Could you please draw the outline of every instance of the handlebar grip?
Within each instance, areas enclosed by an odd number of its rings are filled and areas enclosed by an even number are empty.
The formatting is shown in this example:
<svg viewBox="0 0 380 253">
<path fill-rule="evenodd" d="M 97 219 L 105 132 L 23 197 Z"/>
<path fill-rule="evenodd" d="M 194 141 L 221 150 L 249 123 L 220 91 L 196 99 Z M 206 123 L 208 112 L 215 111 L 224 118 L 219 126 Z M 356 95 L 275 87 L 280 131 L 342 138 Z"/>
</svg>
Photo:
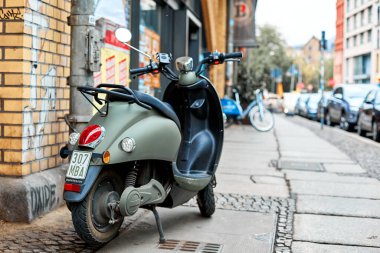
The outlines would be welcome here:
<svg viewBox="0 0 380 253">
<path fill-rule="evenodd" d="M 145 67 L 132 69 L 129 70 L 131 71 L 129 71 L 131 75 L 142 74 L 144 74 L 150 72 L 151 68 L 149 66 Z"/>
<path fill-rule="evenodd" d="M 234 52 L 232 53 L 225 53 L 224 56 L 224 60 L 228 59 L 237 58 L 242 58 L 242 53 L 240 52 Z"/>
</svg>

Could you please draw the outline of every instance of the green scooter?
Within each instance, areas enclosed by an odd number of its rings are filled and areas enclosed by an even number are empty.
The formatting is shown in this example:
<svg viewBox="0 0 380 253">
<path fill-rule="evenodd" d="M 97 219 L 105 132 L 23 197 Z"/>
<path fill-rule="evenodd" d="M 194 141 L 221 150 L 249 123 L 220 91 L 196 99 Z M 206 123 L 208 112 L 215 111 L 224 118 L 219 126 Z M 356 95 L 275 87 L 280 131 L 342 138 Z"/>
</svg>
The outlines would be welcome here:
<svg viewBox="0 0 380 253">
<path fill-rule="evenodd" d="M 224 130 L 223 114 L 219 98 L 211 82 L 201 74 L 205 66 L 220 64 L 226 61 L 239 61 L 242 56 L 241 52 L 226 54 L 215 52 L 210 54 L 201 61 L 197 69 L 193 71 L 193 60 L 189 57 L 181 57 L 176 60 L 179 76 L 167 66 L 171 63 L 171 56 L 165 53 L 158 53 L 154 61 L 151 57 L 149 66 L 130 70 L 131 76 L 152 73 L 160 73 L 171 81 L 164 94 L 162 101 L 146 94 L 135 91 L 121 85 L 102 84 L 97 87 L 79 87 L 78 89 L 97 109 L 96 103 L 103 105 L 93 117 L 81 133 L 71 133 L 70 138 L 71 149 L 65 147 L 60 151 L 63 158 L 70 157 L 70 164 L 67 171 L 64 188 L 64 198 L 72 214 L 72 219 L 76 232 L 86 242 L 93 245 L 107 243 L 115 237 L 125 217 L 135 214 L 140 207 L 152 210 L 155 216 L 161 242 L 165 241 L 163 232 L 156 206 L 171 208 L 181 205 L 195 196 L 202 216 L 209 217 L 215 212 L 215 203 L 213 189 L 216 183 L 215 174 L 222 150 Z M 116 37 L 131 48 L 143 53 L 127 44 L 131 37 L 130 31 L 121 28 L 116 31 Z"/>
</svg>

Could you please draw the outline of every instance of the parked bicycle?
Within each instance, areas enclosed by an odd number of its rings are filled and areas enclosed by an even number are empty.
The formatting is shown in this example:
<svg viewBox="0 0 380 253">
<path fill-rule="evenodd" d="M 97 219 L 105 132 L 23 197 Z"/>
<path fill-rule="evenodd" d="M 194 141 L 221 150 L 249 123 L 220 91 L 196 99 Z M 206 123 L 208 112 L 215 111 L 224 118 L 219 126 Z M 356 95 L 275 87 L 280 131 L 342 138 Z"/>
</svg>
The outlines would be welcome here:
<svg viewBox="0 0 380 253">
<path fill-rule="evenodd" d="M 233 89 L 235 100 L 226 97 L 221 100 L 223 112 L 226 116 L 225 129 L 235 123 L 238 123 L 248 116 L 249 120 L 251 124 L 257 131 L 264 132 L 268 131 L 272 129 L 274 125 L 274 116 L 270 111 L 266 109 L 263 103 L 263 93 L 261 89 L 257 89 L 255 92 L 255 99 L 249 104 L 245 110 L 242 109 L 240 102 L 239 94 L 236 89 Z"/>
</svg>

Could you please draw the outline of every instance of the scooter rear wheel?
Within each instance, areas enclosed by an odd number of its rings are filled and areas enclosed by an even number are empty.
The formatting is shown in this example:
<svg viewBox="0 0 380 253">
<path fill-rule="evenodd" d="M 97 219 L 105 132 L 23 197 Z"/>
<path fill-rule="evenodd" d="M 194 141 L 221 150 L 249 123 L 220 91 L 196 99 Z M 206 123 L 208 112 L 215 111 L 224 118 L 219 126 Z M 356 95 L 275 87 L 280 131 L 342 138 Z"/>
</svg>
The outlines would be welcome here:
<svg viewBox="0 0 380 253">
<path fill-rule="evenodd" d="M 118 233 L 119 229 L 122 224 L 123 218 L 114 224 L 109 224 L 109 211 L 107 206 L 109 199 L 103 197 L 112 192 L 116 192 L 120 195 L 123 190 L 123 182 L 118 174 L 110 169 L 102 171 L 84 200 L 78 203 L 71 203 L 72 211 L 72 219 L 74 227 L 78 235 L 87 243 L 93 245 L 100 245 L 108 242 L 114 238 Z"/>
<path fill-rule="evenodd" d="M 205 217 L 211 217 L 215 211 L 215 200 L 213 188 L 213 184 L 211 181 L 204 189 L 198 192 L 197 197 L 197 203 L 202 216 Z"/>
</svg>

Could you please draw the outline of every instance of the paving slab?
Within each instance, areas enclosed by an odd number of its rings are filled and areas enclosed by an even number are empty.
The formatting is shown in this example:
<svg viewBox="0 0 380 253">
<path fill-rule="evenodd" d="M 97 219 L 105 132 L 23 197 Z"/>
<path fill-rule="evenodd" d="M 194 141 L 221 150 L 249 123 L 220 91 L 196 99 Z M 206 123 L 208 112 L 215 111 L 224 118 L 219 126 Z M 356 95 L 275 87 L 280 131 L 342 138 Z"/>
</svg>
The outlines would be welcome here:
<svg viewBox="0 0 380 253">
<path fill-rule="evenodd" d="M 355 184 L 375 184 L 379 185 L 380 181 L 374 178 L 362 177 L 352 176 L 342 175 L 338 175 L 334 173 L 320 172 L 312 172 L 298 171 L 294 171 L 286 170 L 288 171 L 284 171 L 288 180 L 295 180 L 314 181 L 337 182 L 343 182 Z"/>
<path fill-rule="evenodd" d="M 325 169 L 327 172 L 344 173 L 357 174 L 366 173 L 366 171 L 359 166 L 361 165 L 355 164 L 332 164 L 324 163 L 323 165 Z"/>
<path fill-rule="evenodd" d="M 294 241 L 292 244 L 292 252 L 295 253 L 330 253 L 328 252 L 335 253 L 380 253 L 380 248 L 366 247 L 349 246 L 339 245 L 317 244 L 318 243 L 302 242 Z"/>
<path fill-rule="evenodd" d="M 279 177 L 284 177 L 284 173 L 277 170 L 272 167 L 264 166 L 264 165 L 257 167 L 256 163 L 250 167 L 247 166 L 247 168 L 241 167 L 226 167 L 222 165 L 221 164 L 218 168 L 218 172 L 216 173 L 223 174 L 244 175 L 272 176 Z"/>
<path fill-rule="evenodd" d="M 179 207 L 172 210 L 164 209 L 158 209 L 161 217 L 166 238 L 172 240 L 188 241 L 218 244 L 222 246 L 222 252 L 273 252 L 272 248 L 276 226 L 276 215 L 251 212 L 216 210 L 215 214 L 210 218 L 205 218 L 201 217 L 197 208 L 185 207 Z M 157 248 L 158 244 L 158 235 L 153 215 L 151 214 L 138 221 L 136 225 L 126 232 L 122 233 L 98 252 L 132 252 L 137 253 L 160 252 L 167 253 L 171 251 Z"/>
<path fill-rule="evenodd" d="M 259 184 L 269 184 L 282 185 L 286 185 L 286 181 L 285 181 L 284 177 L 266 176 L 251 176 L 251 179 L 254 183 Z"/>
<path fill-rule="evenodd" d="M 297 213 L 320 214 L 328 215 L 347 216 L 353 216 L 367 218 L 380 218 L 380 200 L 361 199 L 349 198 L 335 197 L 323 196 L 301 195 L 297 195 Z"/>
<path fill-rule="evenodd" d="M 332 244 L 339 244 L 355 246 L 363 246 L 380 247 L 380 219 L 363 218 L 343 217 L 322 215 L 300 214 L 295 214 L 294 219 L 294 232 L 293 239 L 296 241 L 302 241 Z"/>
<path fill-rule="evenodd" d="M 301 181 L 295 180 L 290 180 L 290 187 L 292 192 L 300 194 L 309 195 L 316 195 L 331 196 L 359 198 L 376 199 L 380 199 L 380 184 L 370 184 L 366 185 L 362 184 L 340 183 L 326 182 Z"/>
<path fill-rule="evenodd" d="M 223 193 L 233 193 L 245 195 L 256 195 L 265 196 L 282 197 L 286 198 L 290 196 L 286 185 L 261 184 L 257 184 L 252 181 L 249 176 L 236 175 L 218 174 L 217 172 L 217 185 L 214 192 Z"/>
</svg>

